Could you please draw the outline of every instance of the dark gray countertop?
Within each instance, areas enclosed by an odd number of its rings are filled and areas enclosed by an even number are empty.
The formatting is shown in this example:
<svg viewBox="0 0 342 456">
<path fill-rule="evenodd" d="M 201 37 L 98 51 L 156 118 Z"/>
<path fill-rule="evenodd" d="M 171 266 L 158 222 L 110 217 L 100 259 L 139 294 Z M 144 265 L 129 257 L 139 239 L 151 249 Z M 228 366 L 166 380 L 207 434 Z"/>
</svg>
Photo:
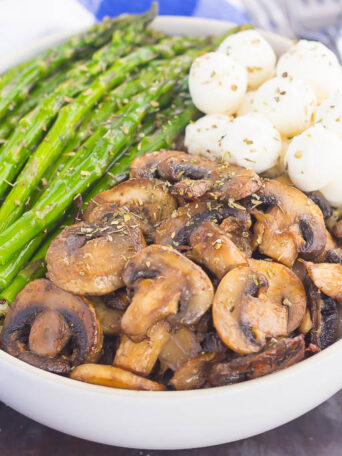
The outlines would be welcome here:
<svg viewBox="0 0 342 456">
<path fill-rule="evenodd" d="M 96 444 L 62 434 L 39 424 L 21 415 L 0 403 L 0 456 L 107 456 L 111 455 L 120 456 L 342 456 L 342 391 L 314 410 L 300 418 L 284 426 L 252 438 L 220 446 L 199 449 L 178 451 L 142 451 L 119 448 Z"/>
</svg>

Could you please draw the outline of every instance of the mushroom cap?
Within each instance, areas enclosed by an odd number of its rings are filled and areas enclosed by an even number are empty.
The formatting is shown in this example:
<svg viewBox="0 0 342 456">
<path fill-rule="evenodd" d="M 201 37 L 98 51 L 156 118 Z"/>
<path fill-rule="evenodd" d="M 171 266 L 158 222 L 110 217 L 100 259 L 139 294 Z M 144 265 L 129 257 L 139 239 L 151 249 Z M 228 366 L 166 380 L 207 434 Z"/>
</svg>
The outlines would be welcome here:
<svg viewBox="0 0 342 456">
<path fill-rule="evenodd" d="M 146 223 L 155 226 L 163 220 L 171 215 L 172 211 L 177 208 L 177 200 L 169 193 L 169 187 L 166 183 L 156 179 L 142 178 L 131 179 L 121 183 L 111 189 L 96 195 L 90 203 L 84 214 L 84 220 L 89 223 L 99 223 L 98 217 L 101 213 L 101 206 L 104 206 L 107 215 L 111 207 L 113 211 L 123 208 L 140 217 Z"/>
<path fill-rule="evenodd" d="M 170 383 L 174 386 L 176 390 L 185 390 L 198 389 L 202 388 L 205 384 L 209 375 L 210 369 L 214 362 L 219 360 L 219 355 L 216 353 L 205 353 L 190 359 L 186 362 L 178 369 L 176 371 L 170 381 Z"/>
<path fill-rule="evenodd" d="M 288 334 L 298 328 L 304 317 L 306 306 L 306 295 L 304 287 L 301 281 L 294 272 L 285 266 L 279 263 L 261 260 L 250 259 L 249 264 L 252 269 L 266 276 L 267 277 L 268 287 L 264 294 L 273 302 L 282 305 L 288 306 Z"/>
<path fill-rule="evenodd" d="M 190 244 L 191 233 L 203 223 L 209 221 L 219 223 L 228 217 L 232 216 L 239 220 L 244 219 L 246 215 L 246 211 L 219 202 L 207 201 L 200 201 L 186 204 L 172 213 L 171 217 L 161 223 L 157 230 L 155 240 L 155 244 L 169 245 L 177 249 Z"/>
<path fill-rule="evenodd" d="M 220 338 L 227 346 L 237 353 L 246 354 L 260 351 L 266 343 L 266 337 L 285 336 L 287 332 L 288 318 L 286 308 L 269 300 L 266 293 L 268 285 L 266 277 L 249 267 L 237 267 L 226 274 L 220 282 L 215 295 L 213 305 L 213 322 Z"/>
<path fill-rule="evenodd" d="M 245 256 L 223 230 L 219 226 L 212 222 L 204 222 L 191 233 L 190 240 L 190 244 L 192 248 L 190 255 L 193 260 L 206 266 L 213 274 L 220 279 L 231 269 L 237 266 L 247 266 L 248 262 Z"/>
<path fill-rule="evenodd" d="M 311 280 L 309 280 L 307 286 L 309 304 L 312 323 L 312 327 L 309 334 L 310 342 L 321 349 L 324 349 L 337 340 L 338 332 L 339 317 L 337 303 L 335 300 L 325 294 L 315 286 Z"/>
<path fill-rule="evenodd" d="M 76 294 L 87 295 L 104 295 L 124 286 L 121 276 L 122 271 L 126 263 L 135 253 L 146 245 L 140 229 L 127 226 L 121 219 L 116 225 L 99 226 L 81 223 L 66 227 L 51 243 L 46 256 L 48 276 L 52 281 L 65 290 Z"/>
<path fill-rule="evenodd" d="M 29 283 L 17 296 L 6 317 L 1 335 L 2 347 L 10 354 L 22 360 L 41 368 L 52 372 L 65 374 L 69 372 L 72 367 L 85 362 L 93 362 L 99 357 L 102 346 L 102 331 L 92 304 L 84 298 L 71 294 L 61 289 L 47 279 L 38 279 Z M 65 354 L 63 350 L 65 346 L 69 347 Z"/>
<path fill-rule="evenodd" d="M 173 325 L 183 325 L 188 326 L 196 323 L 211 306 L 214 294 L 213 285 L 208 277 L 201 268 L 172 248 L 156 245 L 152 245 L 140 251 L 127 264 L 123 273 L 123 280 L 127 287 L 135 293 L 131 303 L 125 312 L 121 323 L 123 332 L 132 338 L 138 340 L 144 338 L 149 328 L 157 322 L 166 318 Z"/>
<path fill-rule="evenodd" d="M 178 153 L 183 153 L 182 151 L 166 150 L 162 150 L 149 153 L 143 155 L 136 158 L 131 162 L 130 169 L 130 178 L 152 178 L 158 176 L 157 170 L 159 163 L 171 156 Z"/>
<path fill-rule="evenodd" d="M 333 299 L 342 300 L 342 264 L 324 263 L 320 263 L 304 262 L 305 266 L 310 277 L 312 281 L 316 286 L 320 290 L 325 294 Z"/>
<path fill-rule="evenodd" d="M 327 241 L 326 229 L 324 219 L 320 208 L 309 198 L 300 191 L 293 187 L 282 183 L 276 180 L 266 180 L 263 188 L 261 192 L 261 199 L 273 206 L 264 213 L 259 211 L 253 211 L 257 221 L 254 227 L 254 243 L 258 247 L 260 252 L 290 267 L 291 267 L 299 254 L 308 258 L 313 258 L 321 253 L 325 246 Z"/>
<path fill-rule="evenodd" d="M 304 335 L 300 335 L 293 338 L 286 338 L 271 344 L 259 353 L 236 358 L 228 362 L 216 363 L 212 368 L 209 377 L 209 381 L 212 386 L 221 386 L 259 377 L 263 376 L 290 366 L 300 361 L 304 358 L 305 350 Z"/>
</svg>

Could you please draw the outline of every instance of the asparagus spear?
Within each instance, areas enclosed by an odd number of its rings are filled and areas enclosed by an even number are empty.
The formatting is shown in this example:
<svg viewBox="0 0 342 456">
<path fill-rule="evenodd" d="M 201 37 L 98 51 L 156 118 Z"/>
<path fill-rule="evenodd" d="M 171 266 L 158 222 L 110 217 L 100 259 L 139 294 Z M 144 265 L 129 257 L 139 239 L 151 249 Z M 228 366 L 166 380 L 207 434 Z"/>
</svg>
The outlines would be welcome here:
<svg viewBox="0 0 342 456">
<path fill-rule="evenodd" d="M 37 86 L 32 92 L 27 100 L 23 104 L 19 106 L 6 117 L 0 125 L 0 143 L 5 141 L 4 141 L 17 126 L 22 117 L 32 110 L 37 105 L 42 102 L 43 98 L 49 95 L 66 79 L 67 75 L 67 71 L 63 70 L 40 82 Z"/>
<path fill-rule="evenodd" d="M 25 213 L 13 224 L 0 234 L 0 264 L 4 264 L 20 249 L 48 226 L 60 218 L 71 203 L 75 195 L 84 193 L 94 182 L 100 178 L 108 166 L 129 142 L 131 137 L 147 113 L 152 112 L 158 107 L 158 100 L 160 96 L 173 88 L 176 84 L 176 80 L 184 71 L 184 67 L 180 70 L 174 66 L 169 70 L 168 76 L 173 79 L 155 85 L 147 91 L 139 95 L 123 108 L 124 116 L 119 117 L 119 121 L 115 121 L 113 127 L 107 125 L 106 134 L 102 135 L 102 127 L 88 140 L 92 145 L 92 153 L 74 168 L 70 170 L 63 170 L 57 178 L 52 182 L 47 194 L 42 197 L 33 208 Z M 101 129 L 101 135 L 96 134 Z M 97 139 L 94 145 L 94 137 Z"/>
<path fill-rule="evenodd" d="M 160 61 L 159 66 L 151 69 L 128 81 L 117 87 L 108 94 L 102 103 L 98 105 L 97 109 L 88 113 L 73 138 L 68 144 L 59 158 L 50 168 L 44 177 L 48 185 L 61 169 L 62 170 L 64 166 L 73 167 L 71 156 L 76 155 L 75 149 L 78 149 L 81 145 L 99 126 L 104 125 L 104 122 L 111 122 L 115 115 L 116 111 L 124 105 L 128 103 L 130 98 L 139 92 L 147 88 L 154 82 L 160 81 L 164 79 L 167 70 L 171 64 L 181 65 L 183 61 L 185 69 L 189 66 L 193 55 L 200 53 L 200 50 L 196 51 L 191 51 L 185 56 L 176 57 L 172 62 L 169 60 Z M 81 147 L 82 150 L 76 153 L 80 158 L 87 153 L 87 149 Z M 163 106 L 170 101 L 170 96 L 159 105 Z"/>
<path fill-rule="evenodd" d="M 114 163 L 96 185 L 89 191 L 84 200 L 85 205 L 99 192 L 104 191 L 112 187 L 127 177 L 130 163 L 137 156 L 163 148 L 170 147 L 172 143 L 188 123 L 192 119 L 196 118 L 198 113 L 189 99 L 185 99 L 179 98 L 176 103 L 162 111 L 158 116 L 157 122 L 161 125 L 155 133 L 149 134 L 153 128 L 153 122 L 149 121 L 142 129 L 140 134 L 142 138 L 139 143 L 119 160 Z M 48 248 L 53 239 L 61 230 L 57 230 L 53 235 L 47 239 L 28 265 L 27 265 L 19 272 L 15 278 L 0 295 L 0 297 L 4 299 L 9 303 L 13 302 L 16 296 L 25 286 L 29 282 L 37 278 L 43 277 L 46 269 L 44 259 Z M 72 218 L 69 217 L 67 224 L 72 222 Z"/>
<path fill-rule="evenodd" d="M 0 77 L 0 89 L 6 85 L 14 81 L 18 76 L 31 62 L 31 61 L 27 62 L 24 62 L 14 66 L 5 71 Z"/>
<path fill-rule="evenodd" d="M 61 109 L 56 121 L 47 136 L 30 158 L 17 180 L 15 185 L 5 200 L 0 210 L 0 231 L 8 226 L 20 216 L 31 193 L 36 187 L 48 168 L 58 157 L 64 147 L 65 143 L 75 130 L 78 123 L 91 108 L 108 90 L 121 83 L 129 72 L 138 66 L 150 61 L 159 55 L 174 56 L 175 49 L 181 49 L 192 44 L 190 40 L 177 37 L 163 40 L 160 44 L 143 47 L 119 60 L 105 72 L 95 79 L 93 83 L 72 102 Z M 12 169 L 15 165 L 12 161 L 8 167 L 6 161 L 0 165 L 6 169 Z M 4 147 L 8 147 L 9 142 Z"/>
<path fill-rule="evenodd" d="M 67 80 L 56 89 L 56 91 L 42 101 L 36 108 L 21 119 L 18 127 L 13 133 L 0 152 L 0 195 L 1 197 L 11 184 L 11 182 L 19 171 L 29 156 L 32 150 L 48 127 L 52 120 L 65 102 L 72 102 L 72 97 L 86 88 L 90 80 L 95 76 L 99 74 L 120 55 L 130 50 L 132 43 L 142 38 L 141 29 L 145 26 L 142 20 L 139 26 L 132 25 L 124 32 L 117 31 L 114 35 L 111 45 L 101 49 L 95 53 L 91 61 L 86 65 L 78 65 L 68 73 Z M 136 27 L 138 31 L 134 30 Z"/>
<path fill-rule="evenodd" d="M 73 37 L 61 44 L 53 48 L 47 50 L 41 55 L 31 61 L 31 62 L 14 81 L 14 83 L 4 86 L 0 98 L 0 119 L 4 117 L 10 107 L 13 107 L 25 99 L 32 85 L 40 78 L 52 73 L 65 62 L 71 59 L 83 50 L 91 46 L 100 46 L 106 43 L 117 24 L 126 18 L 119 17 L 114 19 L 106 20 L 93 26 L 87 31 Z M 156 5 L 154 5 L 149 13 L 152 19 L 156 14 Z"/>
<path fill-rule="evenodd" d="M 4 265 L 0 265 L 0 289 L 4 289 L 11 282 L 18 272 L 32 257 L 35 252 L 39 247 L 46 236 L 46 233 L 41 233 L 33 239 L 9 262 Z"/>
</svg>

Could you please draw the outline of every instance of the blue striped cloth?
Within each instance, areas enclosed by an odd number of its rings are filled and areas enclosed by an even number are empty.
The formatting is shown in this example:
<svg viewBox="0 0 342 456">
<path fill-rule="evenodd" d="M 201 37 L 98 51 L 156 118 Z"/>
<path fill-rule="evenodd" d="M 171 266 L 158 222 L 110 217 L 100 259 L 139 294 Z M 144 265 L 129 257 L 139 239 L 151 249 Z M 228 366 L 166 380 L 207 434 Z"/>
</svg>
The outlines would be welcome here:
<svg viewBox="0 0 342 456">
<path fill-rule="evenodd" d="M 248 22 L 249 18 L 247 13 L 242 4 L 242 0 L 159 0 L 159 10 L 161 15 L 179 15 L 203 17 L 220 19 L 238 23 L 243 23 Z M 94 0 L 79 0 L 79 2 L 95 15 L 99 21 L 105 16 L 115 16 L 124 12 L 135 13 L 142 12 L 149 8 L 152 0 Z"/>
</svg>

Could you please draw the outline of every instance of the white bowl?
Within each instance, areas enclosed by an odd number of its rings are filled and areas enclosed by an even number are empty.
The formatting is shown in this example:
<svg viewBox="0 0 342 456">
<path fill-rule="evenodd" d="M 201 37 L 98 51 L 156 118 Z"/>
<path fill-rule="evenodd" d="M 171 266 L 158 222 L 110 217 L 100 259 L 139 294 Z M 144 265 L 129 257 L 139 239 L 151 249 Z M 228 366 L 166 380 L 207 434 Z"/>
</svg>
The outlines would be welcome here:
<svg viewBox="0 0 342 456">
<path fill-rule="evenodd" d="M 252 436 L 283 424 L 309 411 L 337 392 L 342 387 L 342 339 L 322 352 L 300 363 L 282 371 L 261 378 L 230 386 L 184 392 L 143 392 L 114 389 L 82 383 L 37 369 L 0 350 L 0 400 L 29 417 L 54 429 L 86 439 L 102 443 L 134 448 L 155 449 L 185 449 L 220 444 Z M 166 32 L 201 35 L 225 32 L 232 24 L 211 20 L 163 16 L 155 20 L 155 27 Z M 46 47 L 54 45 L 71 34 L 66 34 L 48 38 L 12 57 L 0 60 L 1 70 L 29 58 Z M 264 33 L 278 54 L 286 50 L 290 44 L 289 40 L 270 33 Z"/>
</svg>

